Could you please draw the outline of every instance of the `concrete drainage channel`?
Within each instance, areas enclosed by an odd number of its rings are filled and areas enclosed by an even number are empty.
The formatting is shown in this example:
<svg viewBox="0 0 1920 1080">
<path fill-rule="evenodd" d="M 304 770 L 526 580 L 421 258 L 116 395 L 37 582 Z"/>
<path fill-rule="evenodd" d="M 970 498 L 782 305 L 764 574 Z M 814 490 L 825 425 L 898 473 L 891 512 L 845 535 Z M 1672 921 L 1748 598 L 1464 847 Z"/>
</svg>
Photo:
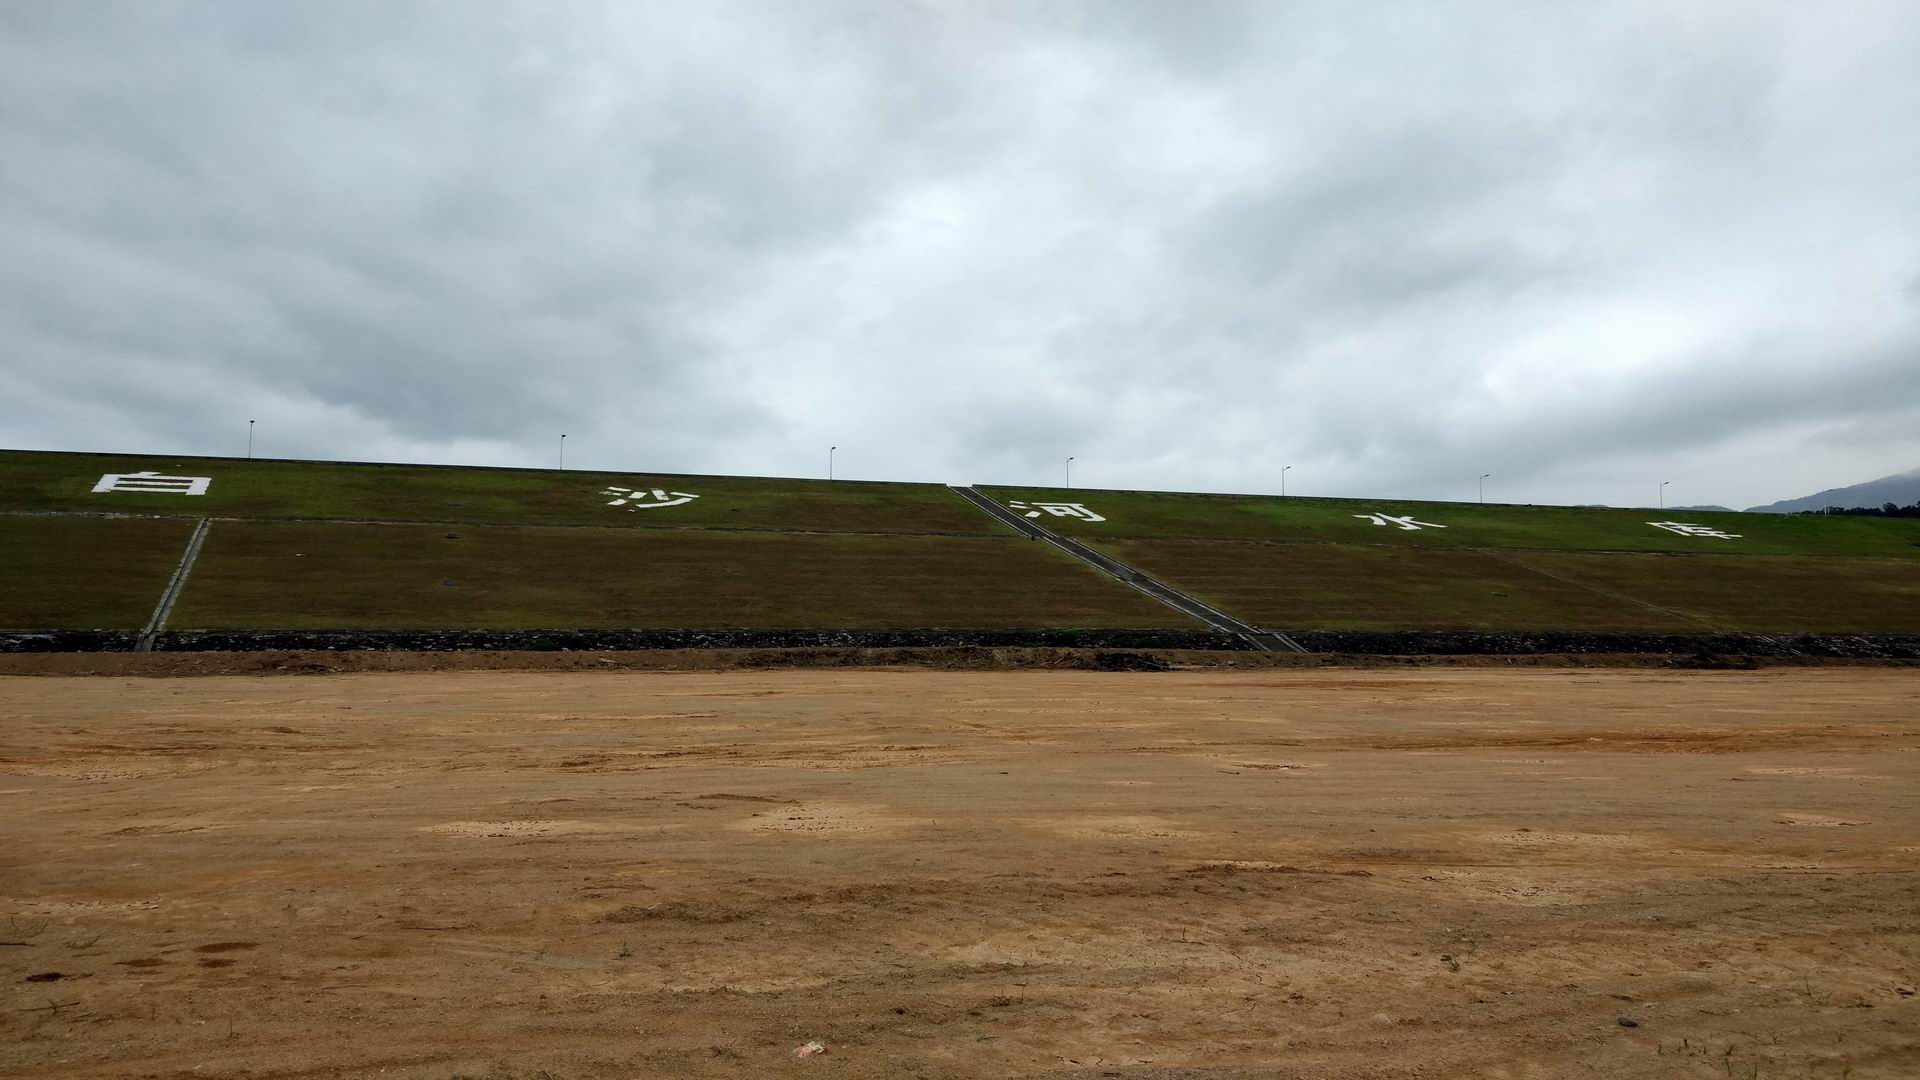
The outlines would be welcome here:
<svg viewBox="0 0 1920 1080">
<path fill-rule="evenodd" d="M 950 485 L 950 489 L 984 512 L 1029 537 L 1048 542 L 1105 574 L 1171 607 L 1245 642 L 1258 651 L 1281 653 L 1304 653 L 1309 651 L 1287 635 L 1254 627 L 1138 571 L 1082 543 L 1053 533 L 966 485 Z"/>
<path fill-rule="evenodd" d="M 203 545 L 209 526 L 209 519 L 201 518 L 193 531 L 180 561 L 151 617 L 136 639 L 134 651 L 151 652 L 159 635 L 165 629 L 166 623 Z"/>
</svg>

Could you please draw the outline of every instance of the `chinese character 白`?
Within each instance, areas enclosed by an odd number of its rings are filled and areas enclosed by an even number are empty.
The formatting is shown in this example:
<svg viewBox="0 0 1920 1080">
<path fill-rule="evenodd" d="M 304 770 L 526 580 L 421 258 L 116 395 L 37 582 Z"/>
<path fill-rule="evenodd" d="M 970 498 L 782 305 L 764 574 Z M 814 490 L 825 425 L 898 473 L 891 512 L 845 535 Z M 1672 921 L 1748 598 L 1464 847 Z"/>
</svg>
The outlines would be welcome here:
<svg viewBox="0 0 1920 1080">
<path fill-rule="evenodd" d="M 614 496 L 606 505 L 618 507 L 625 506 L 631 511 L 679 505 L 692 501 L 700 496 L 682 492 L 670 492 L 663 489 L 631 489 L 609 485 L 602 494 Z"/>
<path fill-rule="evenodd" d="M 1384 526 L 1392 523 L 1404 531 L 1418 531 L 1424 528 L 1444 529 L 1448 526 L 1418 521 L 1410 516 L 1396 516 L 1377 513 L 1351 515 L 1364 520 L 1370 520 L 1375 526 Z"/>
<path fill-rule="evenodd" d="M 1711 526 L 1665 521 L 1667 522 L 1648 522 L 1648 524 L 1679 535 L 1723 539 L 1733 539 L 1740 538 L 1742 534 L 1729 534 Z"/>
<path fill-rule="evenodd" d="M 1106 519 L 1079 503 L 1053 502 L 1039 502 L 1029 503 L 1018 501 L 1008 503 L 1010 508 L 1023 512 L 1026 518 L 1039 518 L 1043 512 L 1056 517 L 1072 518 L 1089 522 L 1102 522 Z"/>
<path fill-rule="evenodd" d="M 127 474 L 104 474 L 92 489 L 93 493 L 122 492 L 172 493 L 188 495 L 204 495 L 212 482 L 210 477 L 165 476 L 151 471 L 141 471 Z"/>
</svg>

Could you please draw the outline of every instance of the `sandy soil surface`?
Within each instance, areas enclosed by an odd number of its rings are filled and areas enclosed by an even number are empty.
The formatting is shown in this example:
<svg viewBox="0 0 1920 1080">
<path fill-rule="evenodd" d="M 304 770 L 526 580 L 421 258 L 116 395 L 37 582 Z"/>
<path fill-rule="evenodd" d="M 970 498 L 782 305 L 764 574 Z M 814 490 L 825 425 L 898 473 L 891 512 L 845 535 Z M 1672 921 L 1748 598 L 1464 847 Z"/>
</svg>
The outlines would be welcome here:
<svg viewBox="0 0 1920 1080">
<path fill-rule="evenodd" d="M 852 671 L 377 674 L 227 678 L 0 678 L 0 1073 L 38 1076 L 747 1077 L 1915 1077 L 1920 1066 L 1920 673 L 1894 668 L 1693 672 L 1464 669 L 1143 673 Z"/>
</svg>

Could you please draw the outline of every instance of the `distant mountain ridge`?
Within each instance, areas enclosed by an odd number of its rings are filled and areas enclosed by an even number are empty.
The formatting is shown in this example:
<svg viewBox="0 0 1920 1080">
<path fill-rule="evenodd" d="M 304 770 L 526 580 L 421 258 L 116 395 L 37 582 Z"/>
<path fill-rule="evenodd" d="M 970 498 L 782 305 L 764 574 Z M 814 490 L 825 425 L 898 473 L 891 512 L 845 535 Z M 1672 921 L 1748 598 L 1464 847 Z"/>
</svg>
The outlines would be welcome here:
<svg viewBox="0 0 1920 1080">
<path fill-rule="evenodd" d="M 1822 510 L 1828 507 L 1879 507 L 1891 502 L 1904 507 L 1920 500 L 1920 468 L 1855 485 L 1823 491 L 1813 495 L 1748 508 L 1748 512 L 1785 513 Z"/>
</svg>

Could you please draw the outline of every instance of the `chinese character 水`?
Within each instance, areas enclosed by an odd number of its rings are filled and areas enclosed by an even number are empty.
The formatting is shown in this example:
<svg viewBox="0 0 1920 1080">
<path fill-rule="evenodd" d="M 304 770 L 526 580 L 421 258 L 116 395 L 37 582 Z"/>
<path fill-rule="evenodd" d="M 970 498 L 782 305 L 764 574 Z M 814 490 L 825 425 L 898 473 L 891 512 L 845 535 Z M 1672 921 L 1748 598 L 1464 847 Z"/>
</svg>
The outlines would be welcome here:
<svg viewBox="0 0 1920 1080">
<path fill-rule="evenodd" d="M 1377 513 L 1351 515 L 1362 520 L 1370 520 L 1375 526 L 1384 526 L 1390 523 L 1396 525 L 1403 531 L 1418 531 L 1424 528 L 1444 529 L 1448 526 L 1418 521 L 1410 516 L 1396 516 Z"/>
<path fill-rule="evenodd" d="M 127 474 L 104 474 L 92 489 L 93 493 L 122 492 L 172 493 L 196 496 L 206 494 L 212 479 L 208 477 L 165 476 L 151 471 L 141 471 Z"/>
<path fill-rule="evenodd" d="M 1648 524 L 1679 535 L 1723 539 L 1740 539 L 1742 534 L 1729 534 L 1711 526 L 1665 521 L 1667 522 L 1648 522 Z"/>
<path fill-rule="evenodd" d="M 1010 508 L 1023 512 L 1026 518 L 1039 518 L 1043 512 L 1052 516 L 1070 518 L 1091 522 L 1101 522 L 1108 520 L 1090 510 L 1082 504 L 1061 502 L 1039 502 L 1029 503 L 1018 501 L 1013 501 L 1008 504 Z"/>
</svg>

